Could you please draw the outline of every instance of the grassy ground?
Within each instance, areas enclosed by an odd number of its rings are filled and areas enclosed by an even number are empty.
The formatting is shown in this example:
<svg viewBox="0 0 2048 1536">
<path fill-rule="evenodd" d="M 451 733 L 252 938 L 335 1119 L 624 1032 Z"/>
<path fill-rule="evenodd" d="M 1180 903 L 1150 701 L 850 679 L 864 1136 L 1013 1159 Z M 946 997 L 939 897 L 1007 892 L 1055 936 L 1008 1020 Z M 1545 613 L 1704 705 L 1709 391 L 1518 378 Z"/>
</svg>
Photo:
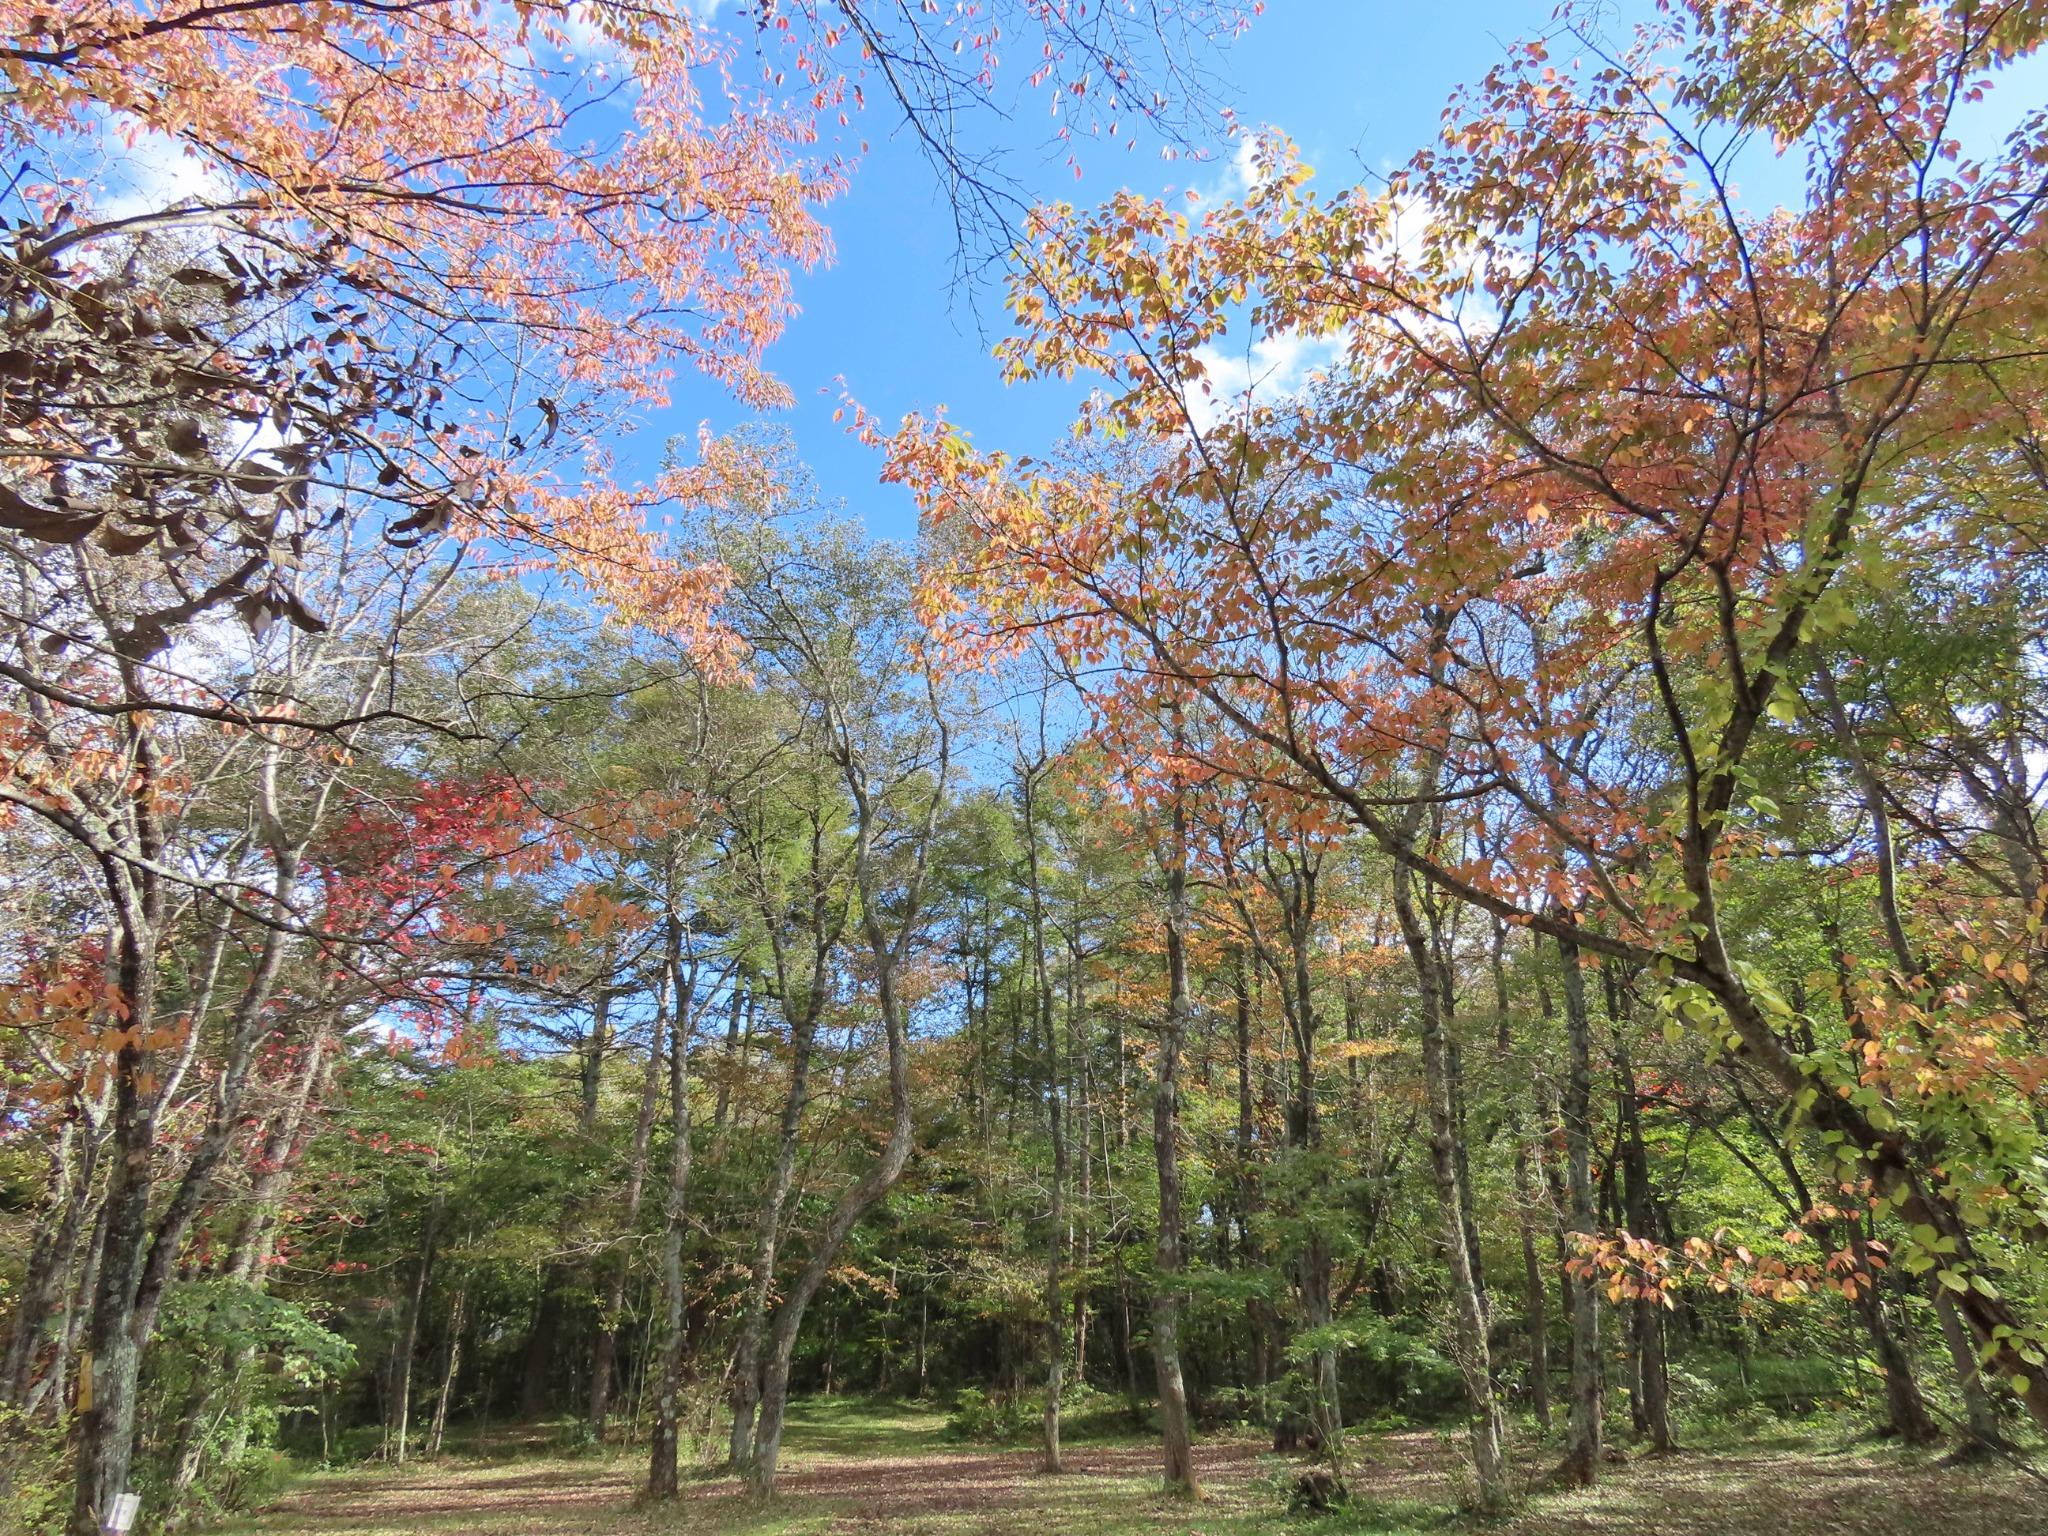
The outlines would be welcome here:
<svg viewBox="0 0 2048 1536">
<path fill-rule="evenodd" d="M 376 1468 L 312 1476 L 270 1509 L 227 1528 L 236 1536 L 657 1536 L 1253 1536 L 1415 1536 L 1483 1531 L 1488 1536 L 1815 1536 L 2048 1536 L 2048 1486 L 2008 1467 L 1952 1468 L 1884 1446 L 1789 1440 L 1732 1451 L 1700 1451 L 1613 1467 L 1598 1491 L 1532 1492 L 1513 1516 L 1482 1528 L 1454 1513 L 1461 1491 L 1456 1445 L 1427 1432 L 1354 1437 L 1353 1504 L 1341 1513 L 1311 1518 L 1284 1513 L 1294 1469 L 1250 1440 L 1212 1437 L 1198 1448 L 1208 1497 L 1197 1504 L 1161 1494 L 1153 1446 L 1138 1440 L 1077 1445 L 1062 1478 L 1039 1475 L 1034 1451 L 973 1448 L 945 1440 L 942 1416 L 926 1408 L 832 1399 L 793 1407 L 780 1496 L 764 1507 L 727 1480 L 707 1477 L 689 1484 L 677 1505 L 655 1508 L 634 1499 L 642 1467 L 638 1457 L 535 1453 L 517 1460 L 451 1460 L 398 1474 Z"/>
</svg>

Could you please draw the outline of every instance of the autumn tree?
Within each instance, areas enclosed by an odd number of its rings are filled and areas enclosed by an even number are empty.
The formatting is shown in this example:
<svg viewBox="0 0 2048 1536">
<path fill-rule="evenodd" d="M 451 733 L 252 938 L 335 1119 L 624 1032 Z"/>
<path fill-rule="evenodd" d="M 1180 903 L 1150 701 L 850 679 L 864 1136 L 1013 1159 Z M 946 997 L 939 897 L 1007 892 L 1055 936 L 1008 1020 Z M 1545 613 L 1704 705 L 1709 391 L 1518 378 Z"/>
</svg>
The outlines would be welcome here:
<svg viewBox="0 0 2048 1536">
<path fill-rule="evenodd" d="M 1412 882 L 1558 943 L 1574 988 L 1583 963 L 1611 962 L 1658 977 L 1666 1012 L 1750 1064 L 1783 1111 L 1803 1120 L 1828 1183 L 1899 1219 L 1903 1259 L 1938 1276 L 1987 1360 L 2048 1415 L 2038 1327 L 1993 1280 L 2040 1218 L 2023 1169 L 1989 1148 L 2034 1145 L 1953 1048 L 1963 1015 L 2002 1037 L 2004 1010 L 1988 1001 L 1929 1011 L 1932 996 L 1978 996 L 1982 959 L 1883 956 L 1821 1003 L 1759 967 L 1724 920 L 1726 883 L 1772 841 L 1781 808 L 1754 788 L 1763 754 L 1798 726 L 1802 680 L 1853 618 L 1863 575 L 1930 541 L 1952 551 L 1935 484 L 1961 441 L 2024 474 L 2024 453 L 1985 440 L 2031 432 L 2039 370 L 2009 339 L 2038 292 L 2043 148 L 2038 113 L 1996 145 L 1970 142 L 1958 114 L 2040 43 L 2035 19 L 2007 10 L 1905 4 L 1869 10 L 1682 6 L 1614 48 L 1581 26 L 1521 49 L 1454 105 L 1442 139 L 1381 186 L 1317 197 L 1283 144 L 1267 143 L 1260 188 L 1195 225 L 1160 202 L 1127 194 L 1094 214 L 1045 209 L 1014 297 L 1013 377 L 1092 375 L 1102 383 L 1080 426 L 1123 447 L 1048 465 L 977 452 L 944 422 L 912 422 L 895 440 L 895 472 L 922 489 L 934 520 L 962 528 L 954 582 L 934 596 L 968 630 L 1058 623 L 1074 654 L 1164 675 L 1200 695 L 1234 731 L 1216 766 L 1244 777 L 1281 775 L 1293 793 L 1338 807 Z M 1212 393 L 1211 366 L 1248 312 L 1255 334 L 1326 344 L 1327 374 L 1292 399 Z M 1750 212 L 1732 186 L 1738 156 L 1764 138 L 1806 174 L 1788 210 Z M 2036 1051 L 2013 1039 L 2008 1083 L 2034 1080 Z M 2002 936 L 1991 984 L 2015 985 Z M 1950 1126 L 1986 1153 L 1958 1164 Z"/>
</svg>

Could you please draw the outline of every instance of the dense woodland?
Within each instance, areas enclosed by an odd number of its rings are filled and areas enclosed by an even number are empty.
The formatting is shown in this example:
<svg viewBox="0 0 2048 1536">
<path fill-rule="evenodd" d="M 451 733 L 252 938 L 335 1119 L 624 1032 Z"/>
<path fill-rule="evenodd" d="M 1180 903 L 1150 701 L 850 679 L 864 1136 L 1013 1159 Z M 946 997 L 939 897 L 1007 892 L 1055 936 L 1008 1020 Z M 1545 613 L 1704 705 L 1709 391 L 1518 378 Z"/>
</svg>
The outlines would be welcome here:
<svg viewBox="0 0 2048 1536">
<path fill-rule="evenodd" d="M 1198 1495 L 1208 1437 L 1250 1436 L 1295 1460 L 1298 1501 L 1341 1501 L 1378 1432 L 1421 1425 L 1455 1434 L 1467 1505 L 1498 1515 L 1537 1486 L 1604 1485 L 1645 1457 L 1815 1425 L 2025 1473 L 2048 1430 L 2048 573 L 2047 116 L 1999 89 L 2038 58 L 2048 11 L 2027 3 L 1687 3 L 1634 28 L 1567 10 L 1450 105 L 1442 138 L 1384 180 L 1329 187 L 1266 133 L 1241 200 L 1022 206 L 977 95 L 1019 63 L 1073 108 L 1055 154 L 1114 126 L 1196 153 L 1243 9 L 767 3 L 717 23 L 687 6 L 2 1 L 0 132 L 18 161 L 0 274 L 0 1500 L 11 1527 L 91 1535 L 139 1493 L 139 1529 L 182 1529 L 273 1495 L 293 1467 L 446 1459 L 517 1426 L 557 1450 L 634 1455 L 653 1500 L 720 1469 L 772 1495 L 793 1395 L 934 1401 L 964 1442 L 1031 1445 L 1056 1474 L 1068 1431 L 1153 1436 L 1165 1485 Z M 1076 401 L 1065 442 L 1005 443 L 999 425 L 843 410 L 874 480 L 821 484 L 773 416 L 787 392 L 762 364 L 853 163 L 819 126 L 867 110 L 909 125 L 957 216 L 963 271 L 999 271 L 1008 312 L 992 369 Z M 615 432 L 685 379 L 760 409 L 758 426 L 674 441 L 657 475 L 616 471 Z M 166 208 L 93 207 L 88 152 L 113 131 L 174 138 L 205 172 Z M 1325 365 L 1283 393 L 1221 366 L 1262 340 L 1319 346 Z M 923 521 L 910 545 L 864 531 L 872 499 L 912 496 Z"/>
</svg>

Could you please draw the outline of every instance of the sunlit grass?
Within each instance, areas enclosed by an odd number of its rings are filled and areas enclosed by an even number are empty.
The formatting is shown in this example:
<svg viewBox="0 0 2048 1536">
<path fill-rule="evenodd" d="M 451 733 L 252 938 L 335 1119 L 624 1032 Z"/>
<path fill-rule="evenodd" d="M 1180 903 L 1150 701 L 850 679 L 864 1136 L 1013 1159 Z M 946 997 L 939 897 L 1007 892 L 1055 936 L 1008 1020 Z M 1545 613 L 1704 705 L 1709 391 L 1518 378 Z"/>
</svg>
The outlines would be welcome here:
<svg viewBox="0 0 2048 1536">
<path fill-rule="evenodd" d="M 1035 1449 L 965 1446 L 946 1437 L 944 1414 L 929 1406 L 858 1399 L 809 1400 L 793 1407 L 786 1442 L 784 1492 L 764 1504 L 719 1475 L 691 1480 L 676 1504 L 651 1505 L 637 1497 L 645 1466 L 638 1448 L 574 1455 L 535 1449 L 519 1460 L 464 1456 L 398 1473 L 371 1467 L 310 1476 L 274 1509 L 226 1527 L 233 1536 L 671 1536 L 1227 1536 L 1813 1536 L 1845 1530 L 1864 1536 L 2045 1536 L 2048 1520 L 2041 1484 L 2008 1467 L 1954 1468 L 1886 1446 L 1821 1438 L 1636 1461 L 1612 1468 L 1596 1490 L 1546 1491 L 1535 1484 L 1548 1460 L 1531 1447 L 1521 1464 L 1531 1489 L 1509 1517 L 1480 1524 L 1457 1507 L 1464 1481 L 1452 1437 L 1425 1432 L 1350 1437 L 1352 1504 L 1323 1516 L 1293 1515 L 1285 1507 L 1295 1468 L 1244 1438 L 1209 1438 L 1198 1449 L 1208 1497 L 1198 1504 L 1161 1491 L 1149 1439 L 1134 1436 L 1073 1446 L 1065 1476 L 1040 1474 Z M 547 1445 L 546 1434 L 527 1433 L 523 1445 Z"/>
</svg>

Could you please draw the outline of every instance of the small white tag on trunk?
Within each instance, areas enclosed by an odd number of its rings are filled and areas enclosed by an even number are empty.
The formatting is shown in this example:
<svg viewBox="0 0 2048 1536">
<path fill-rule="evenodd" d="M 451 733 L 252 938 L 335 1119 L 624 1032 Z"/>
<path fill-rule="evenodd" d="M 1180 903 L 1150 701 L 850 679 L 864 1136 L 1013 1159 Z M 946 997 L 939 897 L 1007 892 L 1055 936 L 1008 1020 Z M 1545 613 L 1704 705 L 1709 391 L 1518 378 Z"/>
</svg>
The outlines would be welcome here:
<svg viewBox="0 0 2048 1536">
<path fill-rule="evenodd" d="M 108 1536 L 122 1536 L 131 1529 L 138 1513 L 141 1501 L 140 1495 L 135 1493 L 123 1493 L 116 1498 L 102 1528 Z"/>
</svg>

